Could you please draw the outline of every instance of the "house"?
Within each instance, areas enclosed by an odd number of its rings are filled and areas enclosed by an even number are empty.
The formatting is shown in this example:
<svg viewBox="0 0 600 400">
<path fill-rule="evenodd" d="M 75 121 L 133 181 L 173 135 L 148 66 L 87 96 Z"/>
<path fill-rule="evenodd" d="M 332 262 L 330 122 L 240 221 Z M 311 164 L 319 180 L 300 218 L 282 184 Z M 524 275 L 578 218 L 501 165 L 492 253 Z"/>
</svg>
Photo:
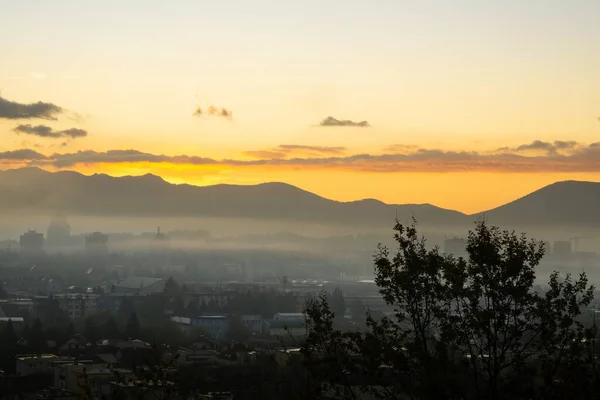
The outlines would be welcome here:
<svg viewBox="0 0 600 400">
<path fill-rule="evenodd" d="M 229 325 L 229 320 L 227 316 L 217 315 L 215 316 L 199 316 L 192 319 L 192 325 L 202 327 L 214 340 L 222 340 L 224 337 Z"/>
<path fill-rule="evenodd" d="M 80 354 L 88 352 L 92 345 L 84 336 L 80 334 L 76 334 L 68 340 L 62 345 L 60 347 L 58 351 L 60 356 L 64 356 L 68 355 L 73 356 L 79 356 Z"/>
<path fill-rule="evenodd" d="M 126 369 L 117 369 L 105 364 L 84 364 L 78 362 L 62 363 L 56 365 L 54 373 L 54 387 L 70 391 L 78 397 L 85 395 L 84 388 L 82 384 L 84 375 L 85 381 L 89 388 L 92 398 L 110 398 L 112 395 L 112 389 L 111 382 L 116 380 L 134 377 L 131 371 Z"/>
<path fill-rule="evenodd" d="M 307 333 L 306 325 L 304 320 L 267 320 L 264 325 L 264 334 L 281 339 L 289 340 L 301 339 L 305 337 Z"/>
<path fill-rule="evenodd" d="M 54 370 L 54 366 L 53 362 L 61 359 L 58 356 L 53 354 L 25 354 L 16 356 L 16 375 L 18 376 L 43 375 L 52 374 Z"/>
<path fill-rule="evenodd" d="M 262 335 L 263 331 L 263 319 L 261 315 L 242 315 L 241 319 L 243 326 L 247 328 L 253 336 L 258 336 Z"/>
<path fill-rule="evenodd" d="M 182 332 L 187 333 L 191 330 L 192 326 L 192 319 L 187 317 L 182 317 L 175 316 L 171 317 L 171 321 L 173 321 Z"/>
</svg>

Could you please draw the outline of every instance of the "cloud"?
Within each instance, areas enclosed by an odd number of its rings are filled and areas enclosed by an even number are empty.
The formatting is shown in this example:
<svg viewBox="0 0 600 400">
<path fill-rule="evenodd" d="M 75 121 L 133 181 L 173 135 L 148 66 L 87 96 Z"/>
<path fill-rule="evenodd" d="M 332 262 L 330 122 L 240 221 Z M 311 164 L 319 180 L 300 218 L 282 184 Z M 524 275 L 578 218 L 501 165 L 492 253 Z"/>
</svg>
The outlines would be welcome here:
<svg viewBox="0 0 600 400">
<path fill-rule="evenodd" d="M 213 117 L 220 117 L 228 119 L 232 119 L 232 114 L 231 110 L 227 110 L 226 108 L 219 108 L 211 105 L 204 111 L 201 107 L 197 107 L 192 115 L 198 117 L 205 115 Z"/>
<path fill-rule="evenodd" d="M 342 155 L 346 152 L 346 148 L 337 146 L 333 147 L 327 146 L 319 146 L 301 145 L 286 144 L 270 149 L 243 152 L 246 155 L 260 159 L 280 159 L 287 158 L 295 154 L 314 156 L 333 155 Z"/>
<path fill-rule="evenodd" d="M 0 96 L 0 118 L 9 119 L 36 119 L 57 120 L 56 115 L 57 115 L 65 111 L 63 108 L 51 103 L 40 102 L 27 104 L 10 101 Z"/>
<path fill-rule="evenodd" d="M 44 160 L 48 158 L 46 156 L 36 151 L 29 149 L 21 149 L 17 150 L 0 152 L 0 160 L 7 161 L 33 161 Z"/>
<path fill-rule="evenodd" d="M 74 128 L 69 129 L 60 131 L 55 131 L 50 127 L 45 125 L 41 125 L 33 126 L 29 124 L 21 124 L 14 128 L 13 131 L 19 134 L 25 134 L 32 135 L 45 138 L 68 138 L 73 139 L 87 136 L 88 132 L 82 129 Z"/>
<path fill-rule="evenodd" d="M 227 159 L 219 160 L 199 156 L 181 155 L 168 155 L 147 153 L 132 149 L 101 152 L 90 150 L 71 153 L 56 153 L 46 156 L 31 150 L 25 149 L 13 152 L 22 156 L 14 159 L 29 161 L 29 165 L 48 166 L 67 168 L 83 164 L 90 165 L 104 163 L 166 163 L 176 165 L 239 167 L 273 167 L 277 168 L 290 167 L 296 168 L 341 169 L 360 172 L 377 172 L 382 173 L 399 172 L 492 172 L 532 173 L 539 172 L 600 172 L 600 142 L 586 145 L 579 143 L 570 150 L 568 154 L 523 155 L 516 152 L 503 152 L 447 151 L 436 149 L 418 148 L 404 154 L 393 153 L 340 155 L 300 156 L 275 148 L 273 154 L 266 153 L 254 160 Z M 532 142 L 514 148 L 524 148 L 537 147 L 536 143 Z"/>
<path fill-rule="evenodd" d="M 329 116 L 320 122 L 319 126 L 326 127 L 370 127 L 369 123 L 366 121 L 355 122 L 350 120 L 339 120 L 331 116 Z"/>
<path fill-rule="evenodd" d="M 545 152 L 549 155 L 556 155 L 563 151 L 572 151 L 580 146 L 578 142 L 574 141 L 561 141 L 547 142 L 539 140 L 535 140 L 535 141 L 512 148 L 508 147 L 503 147 L 497 150 L 499 152 L 517 152 L 515 153 L 530 151 L 540 151 Z"/>
</svg>

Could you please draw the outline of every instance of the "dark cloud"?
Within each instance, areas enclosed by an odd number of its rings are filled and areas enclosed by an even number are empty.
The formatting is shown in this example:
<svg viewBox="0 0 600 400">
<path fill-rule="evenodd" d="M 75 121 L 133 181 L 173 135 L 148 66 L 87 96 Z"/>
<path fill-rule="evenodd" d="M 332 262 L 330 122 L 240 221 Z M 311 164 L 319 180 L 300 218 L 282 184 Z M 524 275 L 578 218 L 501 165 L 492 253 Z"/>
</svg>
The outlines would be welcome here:
<svg viewBox="0 0 600 400">
<path fill-rule="evenodd" d="M 370 127 L 369 123 L 366 121 L 355 122 L 350 120 L 339 120 L 331 116 L 329 116 L 320 122 L 319 126 L 326 127 Z"/>
<path fill-rule="evenodd" d="M 333 147 L 327 146 L 319 146 L 301 145 L 286 144 L 270 149 L 243 152 L 243 153 L 254 158 L 265 159 L 280 159 L 289 157 L 297 153 L 304 155 L 320 156 L 327 155 L 343 155 L 346 151 L 346 147 L 334 146 Z"/>
<path fill-rule="evenodd" d="M 232 119 L 232 112 L 224 108 L 219 108 L 212 105 L 205 110 L 204 111 L 201 107 L 197 107 L 192 115 L 198 117 L 200 117 L 204 115 L 216 117 L 220 117 L 228 119 Z"/>
<path fill-rule="evenodd" d="M 159 155 L 147 153 L 132 149 L 126 150 L 111 150 L 104 152 L 99 152 L 91 150 L 80 151 L 73 153 L 55 153 L 48 157 L 49 163 L 57 167 L 68 167 L 80 164 L 119 163 L 133 163 L 138 162 L 182 164 L 201 165 L 216 164 L 216 161 L 208 158 L 184 155 L 174 156 Z"/>
<path fill-rule="evenodd" d="M 45 125 L 41 125 L 33 126 L 29 124 L 21 124 L 14 128 L 13 131 L 19 134 L 25 134 L 32 135 L 45 138 L 68 138 L 73 139 L 87 136 L 87 131 L 82 129 L 74 128 L 59 131 L 55 131 L 50 127 Z"/>
<path fill-rule="evenodd" d="M 57 115 L 65 111 L 63 108 L 54 104 L 50 103 L 39 102 L 26 104 L 10 101 L 0 96 L 0 118 L 9 119 L 38 119 L 57 120 L 56 115 Z"/>
<path fill-rule="evenodd" d="M 574 141 L 561 141 L 547 142 L 539 140 L 535 140 L 535 141 L 512 148 L 508 147 L 503 147 L 497 150 L 500 152 L 513 152 L 536 151 L 543 151 L 550 155 L 557 155 L 562 150 L 570 151 L 575 149 L 580 146 L 578 142 Z"/>
<path fill-rule="evenodd" d="M 48 159 L 46 156 L 36 151 L 29 149 L 20 149 L 18 150 L 0 152 L 0 160 L 9 161 L 36 161 Z"/>
<path fill-rule="evenodd" d="M 285 151 L 306 151 L 325 154 L 341 154 L 345 153 L 346 149 L 345 147 L 337 146 L 321 146 L 299 145 L 280 145 L 278 148 Z"/>
<path fill-rule="evenodd" d="M 71 153 L 57 153 L 47 156 L 27 149 L 4 153 L 6 159 L 29 161 L 30 165 L 49 166 L 64 168 L 82 164 L 113 163 L 133 163 L 137 162 L 178 164 L 185 165 L 215 165 L 248 167 L 255 166 L 333 168 L 356 171 L 377 172 L 458 172 L 485 171 L 521 173 L 528 172 L 600 172 L 600 142 L 587 145 L 567 146 L 570 150 L 569 154 L 558 154 L 526 155 L 515 152 L 500 152 L 447 151 L 436 149 L 418 148 L 403 154 L 394 153 L 341 155 L 301 156 L 290 156 L 289 152 L 273 150 L 272 154 L 262 152 L 260 159 L 250 160 L 229 159 L 219 160 L 197 156 L 181 155 L 172 156 L 159 154 L 146 153 L 136 150 L 115 150 L 100 152 L 90 150 Z M 515 148 L 537 148 L 536 141 Z"/>
</svg>

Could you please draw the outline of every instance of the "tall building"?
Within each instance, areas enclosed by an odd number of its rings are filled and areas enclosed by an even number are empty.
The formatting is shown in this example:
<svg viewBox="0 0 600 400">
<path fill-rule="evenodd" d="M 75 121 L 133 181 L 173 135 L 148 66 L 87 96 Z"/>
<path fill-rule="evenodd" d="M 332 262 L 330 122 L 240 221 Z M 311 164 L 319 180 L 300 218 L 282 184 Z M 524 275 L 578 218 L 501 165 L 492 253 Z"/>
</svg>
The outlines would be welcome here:
<svg viewBox="0 0 600 400">
<path fill-rule="evenodd" d="M 461 257 L 467 260 L 469 256 L 466 249 L 467 247 L 467 240 L 463 238 L 454 237 L 456 238 L 445 239 L 444 244 L 444 253 L 453 255 L 456 257 Z"/>
<path fill-rule="evenodd" d="M 64 216 L 56 216 L 50 223 L 47 229 L 46 242 L 49 246 L 56 246 L 54 247 L 70 245 L 71 240 L 71 228 Z"/>
<path fill-rule="evenodd" d="M 44 237 L 43 233 L 39 233 L 35 230 L 29 230 L 20 236 L 19 244 L 21 253 L 34 254 L 43 252 Z"/>
<path fill-rule="evenodd" d="M 93 257 L 104 257 L 108 256 L 108 235 L 104 234 L 100 232 L 95 232 L 90 235 L 86 236 L 85 241 L 85 251 L 88 256 Z"/>
</svg>

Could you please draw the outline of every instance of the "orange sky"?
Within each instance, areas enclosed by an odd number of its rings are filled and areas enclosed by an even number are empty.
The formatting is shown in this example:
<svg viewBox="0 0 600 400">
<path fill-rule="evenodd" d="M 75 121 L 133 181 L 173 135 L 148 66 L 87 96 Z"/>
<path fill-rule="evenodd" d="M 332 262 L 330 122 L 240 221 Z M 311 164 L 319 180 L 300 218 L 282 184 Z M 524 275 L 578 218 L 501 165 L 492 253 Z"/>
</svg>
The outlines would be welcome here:
<svg viewBox="0 0 600 400">
<path fill-rule="evenodd" d="M 596 16 L 600 13 L 600 2 L 585 0 L 539 4 L 514 0 L 474 3 L 464 0 L 351 2 L 305 0 L 301 2 L 184 2 L 167 8 L 162 2 L 107 1 L 90 4 L 72 0 L 59 0 L 31 8 L 18 1 L 4 7 L 0 35 L 14 39 L 0 42 L 0 162 L 3 168 L 32 165 L 52 170 L 71 169 L 88 174 L 100 172 L 116 175 L 154 173 L 171 182 L 204 185 L 219 183 L 248 184 L 279 180 L 336 200 L 375 198 L 392 203 L 429 203 L 466 212 L 476 212 L 500 205 L 555 181 L 571 179 L 600 181 L 600 74 L 600 38 Z"/>
</svg>

